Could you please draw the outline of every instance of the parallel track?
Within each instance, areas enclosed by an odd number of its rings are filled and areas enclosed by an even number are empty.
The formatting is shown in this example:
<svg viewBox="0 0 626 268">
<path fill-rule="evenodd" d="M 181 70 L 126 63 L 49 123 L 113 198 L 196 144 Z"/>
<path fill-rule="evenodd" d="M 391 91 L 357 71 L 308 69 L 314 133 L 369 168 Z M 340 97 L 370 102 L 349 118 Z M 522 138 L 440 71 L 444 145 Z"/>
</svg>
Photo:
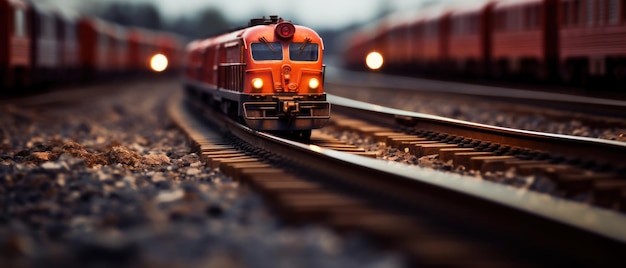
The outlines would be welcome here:
<svg viewBox="0 0 626 268">
<path fill-rule="evenodd" d="M 454 174 L 436 172 L 397 164 L 325 148 L 319 145 L 299 143 L 248 129 L 230 120 L 216 116 L 210 109 L 190 111 L 179 96 L 173 100 L 170 110 L 172 117 L 197 145 L 197 149 L 208 164 L 261 191 L 287 219 L 295 223 L 321 222 L 342 230 L 360 230 L 381 240 L 384 244 L 405 251 L 416 264 L 440 265 L 527 264 L 615 264 L 626 262 L 621 255 L 626 248 L 626 217 L 618 213 L 543 195 L 482 181 L 470 180 Z M 572 143 L 541 140 L 533 133 L 499 129 L 470 124 L 460 128 L 462 136 L 481 135 L 475 139 L 491 139 L 514 146 L 558 148 L 568 148 Z M 435 119 L 417 120 L 414 115 L 405 113 L 387 114 L 382 107 L 375 107 L 379 112 L 371 112 L 366 116 L 390 127 L 399 121 L 448 133 L 459 130 Z M 576 143 L 609 155 L 601 159 L 609 162 L 624 152 L 609 153 L 620 144 L 605 143 L 600 150 L 590 141 L 584 139 Z M 215 119 L 213 126 L 229 133 L 227 143 L 221 134 L 208 129 L 209 124 L 191 114 L 201 114 Z M 335 102 L 332 110 L 355 110 L 360 104 L 342 108 Z"/>
</svg>

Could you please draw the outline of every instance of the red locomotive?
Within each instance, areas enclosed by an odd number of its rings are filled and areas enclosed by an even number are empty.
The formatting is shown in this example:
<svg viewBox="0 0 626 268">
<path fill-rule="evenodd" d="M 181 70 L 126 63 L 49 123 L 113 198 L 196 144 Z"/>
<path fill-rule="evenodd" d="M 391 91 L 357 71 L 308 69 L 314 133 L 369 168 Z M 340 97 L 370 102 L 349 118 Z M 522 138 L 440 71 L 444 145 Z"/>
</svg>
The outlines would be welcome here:
<svg viewBox="0 0 626 268">
<path fill-rule="evenodd" d="M 66 83 L 78 80 L 89 81 L 98 78 L 129 73 L 150 71 L 150 58 L 159 52 L 169 59 L 170 70 L 176 70 L 183 66 L 179 59 L 183 53 L 182 38 L 170 33 L 134 28 L 127 28 L 95 18 L 61 13 L 52 6 L 41 3 L 22 0 L 0 0 L 0 95 L 10 90 L 17 91 L 57 83 Z"/>
<path fill-rule="evenodd" d="M 416 12 L 411 20 L 400 23 L 389 23 L 393 15 L 381 21 L 380 25 L 383 30 L 373 34 L 368 29 L 356 34 L 360 38 L 347 46 L 344 59 L 348 66 L 361 68 L 367 52 L 378 51 L 385 57 L 385 70 L 391 72 L 431 72 L 499 77 L 529 77 L 539 80 L 559 80 L 565 82 L 587 83 L 591 80 L 599 80 L 614 83 L 623 83 L 626 77 L 626 0 L 482 0 L 478 1 L 467 1 L 451 6 L 446 6 L 437 13 L 433 13 L 433 8 L 427 8 Z M 410 55 L 405 57 L 394 56 L 390 51 L 403 50 L 408 46 L 402 42 L 409 42 Z M 411 63 L 402 62 L 409 58 Z M 405 36 L 400 39 L 393 36 Z"/>
<path fill-rule="evenodd" d="M 309 28 L 297 25 L 270 15 L 270 18 L 252 19 L 246 28 L 206 39 L 191 42 L 187 48 L 187 65 L 185 69 L 185 86 L 188 93 L 210 105 L 219 107 L 221 111 L 235 118 L 240 118 L 250 127 L 257 130 L 278 131 L 289 131 L 301 138 L 310 138 L 311 129 L 319 128 L 326 124 L 330 116 L 330 105 L 326 100 L 324 89 L 323 42 L 317 33 Z"/>
</svg>

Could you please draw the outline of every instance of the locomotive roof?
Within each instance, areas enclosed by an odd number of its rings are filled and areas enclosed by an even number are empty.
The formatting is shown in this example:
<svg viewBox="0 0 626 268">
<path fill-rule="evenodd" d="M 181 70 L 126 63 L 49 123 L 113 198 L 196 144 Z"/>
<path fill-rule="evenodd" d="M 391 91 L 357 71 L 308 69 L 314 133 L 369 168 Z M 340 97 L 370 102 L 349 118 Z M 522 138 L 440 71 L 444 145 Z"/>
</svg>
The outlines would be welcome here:
<svg viewBox="0 0 626 268">
<path fill-rule="evenodd" d="M 276 22 L 271 24 L 265 24 L 252 26 L 206 39 L 200 41 L 200 46 L 203 47 L 210 46 L 214 44 L 226 43 L 231 41 L 242 40 L 245 47 L 247 48 L 248 44 L 252 42 L 257 42 L 260 34 L 266 33 L 267 38 L 274 36 L 275 32 Z M 298 39 L 298 36 L 305 35 L 313 39 L 312 41 L 320 44 L 323 50 L 323 43 L 320 36 L 313 30 L 304 26 L 294 24 L 296 31 L 293 38 Z"/>
</svg>

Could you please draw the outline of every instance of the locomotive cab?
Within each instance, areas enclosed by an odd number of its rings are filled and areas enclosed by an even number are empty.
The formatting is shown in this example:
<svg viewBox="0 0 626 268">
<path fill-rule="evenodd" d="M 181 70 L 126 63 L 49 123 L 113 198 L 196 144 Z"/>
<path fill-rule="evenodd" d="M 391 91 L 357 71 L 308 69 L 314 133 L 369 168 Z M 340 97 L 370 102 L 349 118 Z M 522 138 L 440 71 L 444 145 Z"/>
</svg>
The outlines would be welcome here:
<svg viewBox="0 0 626 268">
<path fill-rule="evenodd" d="M 290 22 L 284 21 L 272 16 L 269 20 L 257 19 L 251 21 L 251 27 L 242 34 L 246 49 L 243 54 L 246 67 L 240 114 L 248 126 L 256 129 L 269 130 L 303 130 L 322 127 L 329 120 L 330 106 L 323 91 L 324 73 L 324 67 L 322 63 L 323 47 L 322 39 L 312 30 L 301 26 L 295 26 Z"/>
</svg>

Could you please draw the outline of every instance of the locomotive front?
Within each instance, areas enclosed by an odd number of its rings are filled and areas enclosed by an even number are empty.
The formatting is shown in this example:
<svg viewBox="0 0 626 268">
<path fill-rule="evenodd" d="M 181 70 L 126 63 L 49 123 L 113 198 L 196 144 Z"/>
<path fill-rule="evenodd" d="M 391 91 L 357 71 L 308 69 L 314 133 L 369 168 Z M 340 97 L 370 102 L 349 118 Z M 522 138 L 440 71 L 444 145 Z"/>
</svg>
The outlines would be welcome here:
<svg viewBox="0 0 626 268">
<path fill-rule="evenodd" d="M 296 131 L 308 131 L 325 126 L 330 117 L 330 105 L 326 100 L 326 95 L 324 91 L 324 67 L 322 63 L 323 51 L 323 42 L 317 33 L 310 29 L 272 16 L 268 19 L 257 19 L 251 21 L 251 27 L 242 33 L 244 48 L 243 59 L 246 66 L 243 85 L 243 91 L 241 102 L 241 114 L 247 125 L 252 128 L 261 130 Z"/>
</svg>

